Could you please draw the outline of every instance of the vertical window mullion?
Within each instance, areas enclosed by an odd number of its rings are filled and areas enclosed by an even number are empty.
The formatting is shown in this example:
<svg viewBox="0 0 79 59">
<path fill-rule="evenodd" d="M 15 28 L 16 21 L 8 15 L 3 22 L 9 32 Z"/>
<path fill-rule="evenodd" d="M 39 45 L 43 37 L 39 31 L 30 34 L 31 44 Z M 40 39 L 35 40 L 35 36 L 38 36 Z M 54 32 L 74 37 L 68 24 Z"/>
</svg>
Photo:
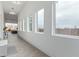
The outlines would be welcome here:
<svg viewBox="0 0 79 59">
<path fill-rule="evenodd" d="M 56 27 L 56 2 L 53 2 L 52 7 L 52 35 L 55 35 Z"/>
</svg>

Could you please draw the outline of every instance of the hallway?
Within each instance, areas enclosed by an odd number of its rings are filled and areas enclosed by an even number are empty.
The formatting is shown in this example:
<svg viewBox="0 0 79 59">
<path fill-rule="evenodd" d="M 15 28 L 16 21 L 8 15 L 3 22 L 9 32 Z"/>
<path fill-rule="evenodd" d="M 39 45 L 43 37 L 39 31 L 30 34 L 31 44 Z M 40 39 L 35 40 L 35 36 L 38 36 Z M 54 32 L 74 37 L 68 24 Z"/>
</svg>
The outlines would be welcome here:
<svg viewBox="0 0 79 59">
<path fill-rule="evenodd" d="M 22 40 L 19 38 L 18 38 L 16 34 L 13 34 L 9 33 L 9 39 L 8 37 L 9 45 L 8 43 L 9 48 L 8 46 L 8 52 L 7 56 L 10 57 L 15 57 L 13 56 L 18 57 L 47 57 L 47 55 L 42 52 L 28 43 L 23 40 Z"/>
<path fill-rule="evenodd" d="M 79 8 L 79 2 L 75 2 L 53 1 L 0 1 L 0 57 L 79 57 L 79 18 L 78 13 L 79 15 L 78 8 Z M 11 32 L 12 33 L 8 33 L 9 34 L 7 39 L 7 36 L 7 32 Z M 72 8 L 70 8 L 71 6 L 72 4 Z M 78 4 L 78 5 L 74 5 L 77 4 Z M 18 32 L 18 36 L 17 34 Z M 13 33 L 15 34 L 12 34 Z"/>
</svg>

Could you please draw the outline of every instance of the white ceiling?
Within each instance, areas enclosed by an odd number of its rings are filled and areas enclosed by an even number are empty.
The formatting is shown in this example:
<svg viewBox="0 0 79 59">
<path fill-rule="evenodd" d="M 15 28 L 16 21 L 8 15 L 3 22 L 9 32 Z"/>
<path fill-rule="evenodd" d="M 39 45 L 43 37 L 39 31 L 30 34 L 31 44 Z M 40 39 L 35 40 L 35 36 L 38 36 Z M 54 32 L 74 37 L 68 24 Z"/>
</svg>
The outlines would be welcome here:
<svg viewBox="0 0 79 59">
<path fill-rule="evenodd" d="M 4 13 L 5 22 L 8 21 L 13 22 L 13 21 L 17 23 L 17 17 L 20 12 L 23 8 L 25 3 L 27 3 L 25 1 L 21 1 L 21 4 L 17 4 L 13 3 L 15 1 L 4 1 L 2 2 Z M 10 12 L 15 12 L 16 14 L 17 15 L 12 15 L 8 13 Z M 13 7 L 13 11 L 12 9 Z"/>
<path fill-rule="evenodd" d="M 3 9 L 5 13 L 8 13 L 12 11 L 16 13 L 17 15 L 23 7 L 25 3 L 26 2 L 21 1 L 20 0 L 21 4 L 17 4 L 13 3 L 15 1 L 4 1 L 2 2 L 3 6 Z M 14 8 L 13 10 L 11 9 Z"/>
</svg>

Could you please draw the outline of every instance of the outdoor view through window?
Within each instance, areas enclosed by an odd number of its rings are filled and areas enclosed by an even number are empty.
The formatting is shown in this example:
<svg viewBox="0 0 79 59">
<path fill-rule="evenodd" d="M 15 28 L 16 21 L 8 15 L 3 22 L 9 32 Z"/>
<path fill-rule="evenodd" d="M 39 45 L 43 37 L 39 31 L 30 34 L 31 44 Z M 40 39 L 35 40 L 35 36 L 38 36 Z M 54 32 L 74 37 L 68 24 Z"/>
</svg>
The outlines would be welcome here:
<svg viewBox="0 0 79 59">
<path fill-rule="evenodd" d="M 71 35 L 79 36 L 79 2 L 77 1 L 59 1 L 58 3 L 57 1 L 56 8 L 56 34 L 60 34 Z"/>
<path fill-rule="evenodd" d="M 44 32 L 44 9 L 42 9 L 38 11 L 38 19 L 37 26 L 38 24 L 37 28 L 38 26 L 37 31 L 40 32 Z"/>
<path fill-rule="evenodd" d="M 29 16 L 27 18 L 27 29 L 28 33 L 30 31 L 32 31 L 32 18 L 33 17 Z"/>
</svg>

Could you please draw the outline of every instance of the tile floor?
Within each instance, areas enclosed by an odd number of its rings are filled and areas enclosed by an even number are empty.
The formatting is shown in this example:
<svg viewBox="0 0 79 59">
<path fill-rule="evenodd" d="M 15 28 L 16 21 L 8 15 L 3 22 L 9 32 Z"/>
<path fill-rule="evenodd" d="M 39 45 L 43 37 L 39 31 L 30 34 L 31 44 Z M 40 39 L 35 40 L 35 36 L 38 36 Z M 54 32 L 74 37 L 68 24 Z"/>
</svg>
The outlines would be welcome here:
<svg viewBox="0 0 79 59">
<path fill-rule="evenodd" d="M 8 50 L 7 57 L 48 57 L 48 56 L 39 50 L 28 43 L 23 40 L 19 38 L 18 38 L 16 34 L 13 34 L 9 33 L 8 42 L 9 43 L 8 46 L 9 46 L 7 50 Z"/>
</svg>

